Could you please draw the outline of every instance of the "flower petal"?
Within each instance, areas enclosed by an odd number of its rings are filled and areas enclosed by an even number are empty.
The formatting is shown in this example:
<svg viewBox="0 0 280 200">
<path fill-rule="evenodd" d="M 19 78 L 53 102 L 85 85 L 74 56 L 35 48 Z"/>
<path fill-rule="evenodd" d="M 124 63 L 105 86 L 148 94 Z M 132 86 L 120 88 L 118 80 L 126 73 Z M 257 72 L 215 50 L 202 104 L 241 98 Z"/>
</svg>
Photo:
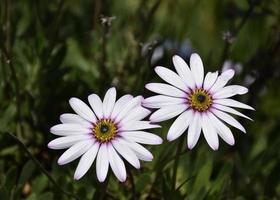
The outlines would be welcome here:
<svg viewBox="0 0 280 200">
<path fill-rule="evenodd" d="M 217 117 L 221 119 L 232 126 L 240 130 L 245 133 L 246 133 L 246 131 L 244 127 L 234 118 L 228 114 L 224 112 L 218 110 L 214 108 L 211 109 L 211 110 L 213 114 L 217 116 Z"/>
<path fill-rule="evenodd" d="M 92 146 L 94 141 L 92 140 L 88 140 L 84 141 L 81 141 L 77 143 L 71 147 L 62 154 L 58 160 L 58 164 L 61 165 L 67 164 L 67 163 L 71 162 L 79 157 L 83 154 Z"/>
<path fill-rule="evenodd" d="M 214 92 L 213 98 L 216 99 L 221 99 L 230 97 L 235 95 L 239 95 L 246 94 L 248 91 L 249 90 L 245 87 L 237 85 L 230 85 L 232 86 L 227 86 L 223 88 L 219 91 L 215 93 Z"/>
<path fill-rule="evenodd" d="M 160 108 L 164 106 L 174 105 L 179 104 L 185 103 L 186 100 L 182 98 L 171 97 L 169 96 L 161 95 L 157 95 L 155 96 L 154 96 L 147 98 L 143 101 L 143 105 L 146 107 L 151 108 Z"/>
<path fill-rule="evenodd" d="M 154 134 L 142 131 L 131 131 L 129 132 L 121 132 L 120 135 L 127 140 L 129 140 L 135 142 L 144 144 L 157 145 L 162 143 L 163 141 L 160 137 Z"/>
<path fill-rule="evenodd" d="M 236 110 L 229 107 L 218 104 L 213 104 L 213 108 L 214 107 L 222 111 L 223 111 L 237 115 L 243 117 L 252 121 L 252 119 Z"/>
<path fill-rule="evenodd" d="M 113 172 L 120 182 L 124 182 L 126 179 L 126 171 L 125 166 L 123 161 L 117 153 L 114 148 L 111 144 L 108 144 L 108 150 L 109 162 Z"/>
<path fill-rule="evenodd" d="M 168 141 L 172 141 L 176 139 L 182 135 L 183 133 L 188 127 L 192 119 L 193 112 L 190 110 L 186 110 L 188 111 L 183 112 L 173 123 L 170 128 L 167 135 L 167 139 Z"/>
<path fill-rule="evenodd" d="M 215 129 L 211 123 L 209 122 L 210 120 L 207 114 L 202 114 L 202 130 L 205 138 L 210 147 L 214 150 L 217 150 L 219 146 L 219 142 L 218 135 Z"/>
<path fill-rule="evenodd" d="M 129 101 L 133 99 L 133 96 L 131 95 L 125 95 L 123 96 L 117 100 L 113 109 L 111 116 L 113 119 L 116 118 L 116 117 L 122 109 L 126 106 Z"/>
<path fill-rule="evenodd" d="M 190 65 L 191 71 L 192 73 L 197 87 L 200 88 L 202 87 L 204 75 L 204 69 L 202 61 L 199 55 L 195 53 L 191 55 L 190 60 Z"/>
<path fill-rule="evenodd" d="M 147 83 L 145 87 L 149 90 L 156 93 L 166 95 L 168 96 L 179 97 L 183 98 L 186 97 L 186 93 L 179 89 L 173 86 L 167 84 L 159 83 L 149 83 L 148 85 Z"/>
<path fill-rule="evenodd" d="M 82 126 L 79 124 L 59 124 L 52 127 L 51 126 L 50 132 L 56 135 L 64 136 L 68 135 L 83 134 L 87 134 L 91 132 L 91 130 Z"/>
<path fill-rule="evenodd" d="M 155 124 L 150 124 L 150 122 L 148 121 L 131 121 L 133 122 L 128 122 L 124 124 L 121 124 L 119 130 L 120 131 L 132 131 L 148 129 L 159 128 L 162 126 Z"/>
<path fill-rule="evenodd" d="M 215 73 L 209 72 L 206 74 L 206 76 L 204 80 L 203 87 L 206 91 L 210 89 L 216 81 L 218 76 L 218 72 L 213 72 Z"/>
<path fill-rule="evenodd" d="M 156 67 L 155 70 L 158 75 L 165 81 L 170 84 L 184 91 L 189 91 L 189 89 L 186 85 L 182 80 L 180 76 L 179 76 L 174 72 L 171 70 L 164 67 Z"/>
<path fill-rule="evenodd" d="M 121 123 L 125 123 L 129 121 L 136 121 L 141 120 L 147 116 L 151 113 L 151 111 L 147 109 L 142 107 L 143 106 L 139 106 L 135 108 L 130 112 L 130 113 L 121 120 Z"/>
<path fill-rule="evenodd" d="M 120 139 L 116 139 L 112 141 L 112 143 L 114 147 L 121 156 L 125 159 L 133 166 L 138 169 L 140 168 L 140 163 L 138 158 L 134 152 L 127 146 L 123 144 L 118 140 Z"/>
<path fill-rule="evenodd" d="M 190 89 L 194 89 L 195 87 L 195 81 L 191 71 L 189 67 L 185 61 L 180 57 L 176 55 L 172 57 L 175 68 L 177 72 L 184 82 Z"/>
<path fill-rule="evenodd" d="M 202 120 L 201 116 L 199 112 L 194 112 L 192 120 L 191 119 L 188 131 L 188 139 L 187 141 L 188 145 L 189 150 L 190 149 L 194 148 L 194 147 L 197 143 L 200 136 L 201 130 L 202 124 L 201 126 Z"/>
<path fill-rule="evenodd" d="M 80 116 L 88 121 L 92 123 L 95 123 L 97 121 L 96 117 L 93 112 L 84 102 L 77 98 L 74 98 L 74 97 L 69 100 L 70 105 L 75 112 Z"/>
<path fill-rule="evenodd" d="M 71 146 L 80 141 L 84 140 L 88 140 L 93 139 L 92 135 L 86 134 L 82 135 L 73 135 L 62 137 L 58 137 L 60 138 L 55 139 L 48 143 L 48 147 L 51 149 L 63 149 L 71 147 Z"/>
<path fill-rule="evenodd" d="M 123 144 L 128 146 L 133 150 L 137 157 L 141 160 L 148 161 L 152 161 L 153 159 L 153 155 L 145 148 L 141 145 L 137 143 L 133 142 L 129 142 L 122 139 L 119 140 L 123 143 Z"/>
<path fill-rule="evenodd" d="M 210 90 L 210 93 L 214 93 L 224 87 L 228 82 L 234 75 L 234 70 L 230 69 L 225 71 L 217 78 L 216 82 L 213 85 Z"/>
<path fill-rule="evenodd" d="M 235 141 L 232 133 L 230 129 L 214 115 L 210 112 L 207 113 L 207 114 L 210 120 L 210 121 L 216 129 L 217 129 L 218 133 L 223 140 L 227 143 L 231 145 L 234 145 Z"/>
<path fill-rule="evenodd" d="M 102 143 L 104 144 L 101 144 L 97 155 L 96 167 L 96 171 L 97 177 L 99 181 L 100 182 L 104 182 L 104 181 L 106 178 L 108 172 L 109 164 L 107 148 L 107 144 L 106 143 Z"/>
<path fill-rule="evenodd" d="M 92 94 L 88 96 L 88 100 L 91 107 L 98 118 L 98 119 L 102 119 L 103 117 L 103 104 L 99 96 L 95 94 Z"/>
<path fill-rule="evenodd" d="M 116 89 L 113 87 L 111 88 L 106 92 L 103 102 L 103 117 L 106 118 L 110 117 L 111 114 L 113 110 L 115 104 L 116 98 Z"/>
<path fill-rule="evenodd" d="M 142 96 L 138 96 L 134 98 L 127 102 L 125 106 L 124 105 L 121 111 L 120 109 L 120 112 L 116 115 L 115 122 L 118 122 L 122 120 L 131 110 L 137 106 L 141 105 L 141 100 L 142 102 L 143 98 Z"/>
<path fill-rule="evenodd" d="M 178 104 L 180 105 L 166 106 L 161 108 L 153 113 L 150 117 L 150 121 L 155 122 L 159 122 L 167 120 L 172 118 L 180 114 L 186 110 L 189 106 L 186 104 Z"/>
<path fill-rule="evenodd" d="M 79 124 L 83 126 L 84 127 L 88 128 L 92 128 L 93 126 L 92 124 L 78 115 L 76 114 L 66 113 L 61 115 L 60 116 L 60 121 L 65 124 Z"/>
<path fill-rule="evenodd" d="M 233 107 L 247 109 L 251 110 L 255 110 L 254 108 L 250 106 L 235 100 L 231 99 L 215 99 L 217 100 L 213 100 L 213 103 L 217 104 L 221 104 L 221 105 Z"/>
<path fill-rule="evenodd" d="M 95 159 L 99 148 L 99 144 L 100 143 L 96 142 L 91 147 L 81 158 L 77 167 L 75 171 L 74 178 L 76 180 L 78 180 L 84 176 L 87 172 L 91 166 Z"/>
</svg>

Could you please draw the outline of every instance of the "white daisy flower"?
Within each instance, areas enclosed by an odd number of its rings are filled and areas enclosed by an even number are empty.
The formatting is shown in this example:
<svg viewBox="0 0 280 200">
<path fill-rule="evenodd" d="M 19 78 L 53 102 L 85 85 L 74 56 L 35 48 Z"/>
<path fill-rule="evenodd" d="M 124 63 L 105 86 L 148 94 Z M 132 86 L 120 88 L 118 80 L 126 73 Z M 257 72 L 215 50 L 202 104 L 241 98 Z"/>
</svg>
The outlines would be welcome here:
<svg viewBox="0 0 280 200">
<path fill-rule="evenodd" d="M 140 144 L 149 144 L 153 145 L 162 143 L 162 139 L 158 136 L 142 130 L 161 127 L 158 125 L 152 124 L 148 121 L 142 121 L 146 116 L 150 114 L 149 110 L 140 106 L 144 98 L 140 96 L 134 97 L 130 95 L 125 95 L 116 101 L 116 92 L 115 88 L 111 88 L 106 92 L 103 103 L 98 95 L 94 94 L 87 97 L 91 108 L 82 101 L 77 98 L 71 98 L 69 101 L 71 107 L 78 114 L 72 114 L 68 113 L 60 115 L 60 120 L 62 124 L 55 125 L 49 131 L 55 135 L 62 136 L 51 141 L 47 146 L 52 149 L 63 149 L 70 148 L 62 154 L 58 160 L 58 165 L 63 165 L 81 157 L 73 178 L 77 180 L 84 176 L 91 166 L 96 158 L 96 172 L 98 180 L 101 182 L 105 181 L 110 166 L 119 181 L 124 182 L 127 176 L 125 166 L 122 157 L 126 160 L 133 166 L 139 170 L 140 164 L 139 160 L 150 161 L 153 159 L 153 155 L 145 148 Z"/>
<path fill-rule="evenodd" d="M 149 108 L 160 108 L 149 117 L 152 122 L 158 122 L 170 119 L 179 115 L 170 128 L 166 137 L 170 141 L 174 140 L 183 134 L 188 127 L 187 143 L 190 150 L 195 146 L 200 136 L 201 130 L 207 142 L 212 149 L 217 150 L 219 146 L 218 134 L 226 143 L 234 145 L 234 138 L 231 130 L 221 121 L 223 121 L 245 133 L 244 128 L 237 120 L 227 113 L 238 115 L 251 120 L 251 119 L 231 107 L 233 107 L 253 110 L 253 108 L 245 104 L 232 99 L 230 97 L 247 93 L 248 89 L 242 86 L 236 85 L 232 85 L 226 86 L 227 82 L 234 76 L 234 71 L 230 69 L 225 71 L 220 75 L 216 72 L 208 72 L 204 79 L 204 70 L 202 60 L 198 54 L 192 54 L 190 60 L 190 68 L 184 60 L 178 56 L 173 56 L 173 62 L 177 73 L 164 67 L 156 67 L 155 72 L 168 84 L 160 83 L 150 83 L 145 86 L 150 91 L 160 94 L 148 98 L 144 100 L 143 105 Z"/>
</svg>

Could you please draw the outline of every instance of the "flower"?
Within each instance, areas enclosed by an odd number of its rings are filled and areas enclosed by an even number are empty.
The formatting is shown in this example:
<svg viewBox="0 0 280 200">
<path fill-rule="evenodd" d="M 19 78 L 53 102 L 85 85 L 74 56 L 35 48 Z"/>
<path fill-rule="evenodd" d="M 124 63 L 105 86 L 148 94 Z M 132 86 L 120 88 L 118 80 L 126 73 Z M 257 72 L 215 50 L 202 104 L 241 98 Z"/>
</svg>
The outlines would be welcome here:
<svg viewBox="0 0 280 200">
<path fill-rule="evenodd" d="M 58 165 L 63 165 L 81 157 L 73 178 L 77 180 L 84 176 L 89 169 L 96 158 L 96 171 L 98 180 L 101 182 L 105 181 L 110 166 L 117 178 L 123 183 L 126 179 L 126 172 L 125 165 L 122 158 L 126 160 L 133 166 L 139 170 L 140 164 L 139 160 L 149 161 L 153 160 L 153 156 L 148 150 L 138 143 L 145 144 L 161 144 L 162 140 L 159 136 L 143 131 L 145 129 L 158 128 L 159 125 L 152 124 L 148 121 L 142 121 L 146 116 L 150 114 L 149 110 L 140 105 L 144 98 L 140 96 L 134 97 L 130 95 L 125 95 L 116 101 L 116 92 L 115 88 L 110 88 L 105 95 L 103 103 L 98 95 L 92 94 L 87 97 L 91 108 L 86 104 L 77 98 L 71 98 L 69 101 L 71 107 L 78 114 L 72 114 L 68 113 L 60 115 L 60 120 L 62 124 L 55 125 L 49 131 L 55 135 L 62 136 L 51 141 L 47 146 L 52 149 L 63 149 L 70 148 L 62 154 L 58 160 Z"/>
<path fill-rule="evenodd" d="M 204 70 L 202 60 L 198 54 L 192 54 L 190 58 L 190 68 L 182 58 L 175 55 L 173 61 L 177 73 L 164 67 L 156 67 L 155 72 L 168 84 L 160 83 L 150 83 L 145 86 L 150 91 L 160 94 L 148 98 L 144 100 L 143 105 L 149 108 L 160 108 L 149 117 L 152 122 L 158 122 L 170 119 L 179 115 L 170 128 L 167 135 L 167 140 L 171 141 L 177 139 L 188 128 L 187 142 L 189 149 L 192 149 L 196 144 L 200 136 L 201 130 L 208 144 L 213 150 L 217 150 L 219 146 L 218 134 L 225 142 L 231 145 L 235 143 L 233 135 L 231 131 L 222 121 L 244 132 L 246 132 L 243 126 L 237 120 L 227 113 L 238 115 L 251 120 L 250 118 L 230 107 L 233 107 L 253 110 L 253 108 L 245 104 L 230 98 L 235 95 L 241 95 L 247 93 L 248 89 L 242 86 L 236 85 L 225 86 L 234 75 L 234 71 L 230 69 L 225 71 L 218 75 L 218 72 L 208 72 L 204 79 Z"/>
</svg>

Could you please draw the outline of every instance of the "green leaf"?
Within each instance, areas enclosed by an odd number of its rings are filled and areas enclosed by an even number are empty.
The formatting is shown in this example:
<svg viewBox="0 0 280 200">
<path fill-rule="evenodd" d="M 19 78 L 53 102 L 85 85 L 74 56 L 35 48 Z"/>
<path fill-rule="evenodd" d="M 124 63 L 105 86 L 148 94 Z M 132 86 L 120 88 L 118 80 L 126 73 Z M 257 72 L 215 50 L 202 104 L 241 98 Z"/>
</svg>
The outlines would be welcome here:
<svg viewBox="0 0 280 200">
<path fill-rule="evenodd" d="M 33 185 L 32 189 L 36 194 L 40 194 L 41 192 L 47 188 L 48 184 L 48 178 L 44 175 L 39 175 L 41 176 L 37 176 L 32 183 L 32 187 Z"/>
<path fill-rule="evenodd" d="M 33 162 L 33 161 L 30 160 L 26 162 L 21 172 L 19 179 L 18 184 L 22 185 L 26 183 L 30 178 L 33 172 L 34 172 L 35 166 Z"/>
</svg>

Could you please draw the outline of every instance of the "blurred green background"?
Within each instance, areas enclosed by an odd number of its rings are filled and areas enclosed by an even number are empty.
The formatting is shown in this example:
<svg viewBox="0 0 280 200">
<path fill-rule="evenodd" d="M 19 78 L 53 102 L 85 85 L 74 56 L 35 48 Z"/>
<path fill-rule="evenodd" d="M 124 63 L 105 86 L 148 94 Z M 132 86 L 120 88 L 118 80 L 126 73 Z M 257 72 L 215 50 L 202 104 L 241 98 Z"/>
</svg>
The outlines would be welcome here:
<svg viewBox="0 0 280 200">
<path fill-rule="evenodd" d="M 0 7 L 0 180 L 0 200 L 17 199 L 39 200 L 64 199 L 197 199 L 260 199 L 280 199 L 280 74 L 280 0 L 124 0 L 120 1 L 98 0 L 51 0 L 0 0 Z M 126 93 L 147 97 L 153 94 L 145 91 L 144 84 L 158 79 L 152 68 L 159 64 L 174 69 L 171 60 L 173 55 L 178 54 L 188 61 L 191 52 L 198 52 L 203 60 L 206 71 L 222 70 L 223 66 L 235 69 L 236 75 L 231 83 L 244 85 L 250 89 L 248 95 L 235 98 L 256 108 L 256 112 L 244 112 L 254 119 L 254 123 L 238 118 L 246 129 L 248 134 L 244 134 L 232 128 L 237 143 L 232 148 L 220 140 L 220 149 L 215 152 L 208 147 L 203 137 L 192 151 L 186 150 L 186 144 L 181 151 L 175 192 L 172 183 L 174 158 L 179 140 L 158 146 L 148 147 L 156 157 L 151 163 L 143 162 L 140 171 L 126 165 L 130 172 L 127 181 L 122 184 L 112 175 L 107 186 L 97 182 L 94 165 L 82 180 L 74 181 L 73 176 L 77 161 L 64 166 L 59 166 L 55 163 L 62 151 L 47 150 L 47 143 L 55 137 L 48 132 L 52 125 L 59 123 L 59 115 L 66 112 L 72 112 L 68 102 L 69 98 L 75 96 L 85 100 L 90 93 L 97 93 L 102 96 L 111 85 L 117 87 L 119 96 Z M 173 120 L 162 123 L 163 129 L 154 131 L 165 139 L 169 127 Z M 25 153 L 26 148 L 30 152 L 29 156 Z M 19 142 L 25 145 L 25 149 Z"/>
</svg>

